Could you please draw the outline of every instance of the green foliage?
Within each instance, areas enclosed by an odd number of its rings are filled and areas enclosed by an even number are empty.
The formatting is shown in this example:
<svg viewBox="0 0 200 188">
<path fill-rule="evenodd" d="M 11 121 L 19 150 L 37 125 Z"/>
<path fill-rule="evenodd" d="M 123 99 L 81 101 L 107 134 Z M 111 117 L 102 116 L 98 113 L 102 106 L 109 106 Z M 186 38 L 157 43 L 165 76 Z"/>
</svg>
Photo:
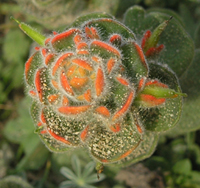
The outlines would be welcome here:
<svg viewBox="0 0 200 188">
<path fill-rule="evenodd" d="M 167 64 L 177 75 L 179 77 L 184 73 L 191 63 L 194 55 L 194 45 L 192 40 L 189 35 L 185 31 L 185 30 L 179 23 L 179 21 L 174 18 L 170 22 L 160 37 L 159 43 L 165 45 L 165 48 L 156 61 L 163 64 Z M 157 8 L 157 11 L 152 10 L 147 12 L 142 8 L 137 6 L 133 6 L 126 13 L 124 23 L 135 33 L 138 38 L 141 37 L 146 30 L 153 30 L 160 24 L 164 21 L 169 19 L 171 15 L 168 15 L 162 11 L 160 12 Z M 130 19 L 134 17 L 136 19 Z M 180 64 L 181 61 L 181 66 Z"/>
<path fill-rule="evenodd" d="M 27 107 L 28 99 L 25 99 L 19 104 L 18 109 L 19 116 L 17 119 L 11 120 L 9 121 L 4 129 L 4 135 L 8 140 L 12 142 L 20 145 L 20 147 L 18 150 L 18 159 L 21 158 L 22 152 L 23 151 L 25 155 L 24 156 L 19 162 L 16 168 L 16 171 L 21 171 L 27 169 L 33 169 L 35 170 L 41 168 L 41 166 L 43 166 L 47 159 L 49 153 L 48 151 L 40 141 L 36 134 L 32 133 L 34 132 L 34 128 L 31 126 L 32 122 L 31 118 L 29 116 L 29 111 Z M 40 153 L 40 155 L 37 154 Z"/>
<path fill-rule="evenodd" d="M 171 141 L 167 146 L 164 144 L 160 144 L 158 150 L 158 155 L 152 157 L 145 162 L 145 163 L 150 169 L 154 169 L 155 167 L 162 170 L 164 178 L 166 182 L 166 187 L 168 188 L 172 187 L 195 188 L 199 188 L 200 179 L 198 178 L 200 175 L 200 171 L 198 170 L 200 166 L 200 150 L 199 146 L 195 143 L 195 138 L 194 133 L 188 133 L 184 140 L 184 137 Z M 193 163 L 191 162 L 191 158 L 193 159 Z"/>
<path fill-rule="evenodd" d="M 32 186 L 20 177 L 18 176 L 8 176 L 6 177 L 1 180 L 0 181 L 0 187 L 5 188 L 12 188 L 10 187 L 15 188 L 33 188 Z"/>
<path fill-rule="evenodd" d="M 9 31 L 4 39 L 3 52 L 3 58 L 5 59 L 1 60 L 4 62 L 2 68 L 3 69 L 2 76 L 5 84 L 7 84 L 11 85 L 9 90 L 18 87 L 22 85 L 23 76 L 24 64 L 24 58 L 26 57 L 29 50 L 30 42 L 30 40 L 22 34 L 19 30 L 15 29 L 13 29 Z"/>
<path fill-rule="evenodd" d="M 195 50 L 195 56 L 193 61 L 192 63 L 183 76 L 181 77 L 180 82 L 182 86 L 183 91 L 187 93 L 188 97 L 184 99 L 183 112 L 180 121 L 175 129 L 168 133 L 167 134 L 167 135 L 175 137 L 175 136 L 192 131 L 198 130 L 200 127 L 199 119 L 200 103 L 200 86 L 199 88 L 200 83 L 199 74 L 197 70 L 200 68 L 200 63 L 199 65 L 200 59 L 200 49 Z"/>
<path fill-rule="evenodd" d="M 70 169 L 66 167 L 62 167 L 60 171 L 65 177 L 69 179 L 70 180 L 64 181 L 60 184 L 60 188 L 69 188 L 73 187 L 82 188 L 96 188 L 95 186 L 89 185 L 95 183 L 102 181 L 105 177 L 105 175 L 104 174 L 100 174 L 100 178 L 98 178 L 96 173 L 91 173 L 94 171 L 95 167 L 95 163 L 93 162 L 92 161 L 85 165 L 84 169 L 82 171 L 81 167 L 80 162 L 77 156 L 75 155 L 73 155 L 71 159 L 72 169 L 73 167 L 74 172 L 70 170 Z"/>
</svg>

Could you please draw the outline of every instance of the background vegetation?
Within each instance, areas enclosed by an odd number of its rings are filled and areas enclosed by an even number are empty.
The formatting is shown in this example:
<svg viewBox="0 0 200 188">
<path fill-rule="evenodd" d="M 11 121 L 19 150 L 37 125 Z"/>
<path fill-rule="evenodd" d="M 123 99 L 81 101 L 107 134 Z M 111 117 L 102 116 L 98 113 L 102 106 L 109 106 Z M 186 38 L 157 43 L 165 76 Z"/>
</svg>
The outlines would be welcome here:
<svg viewBox="0 0 200 188">
<path fill-rule="evenodd" d="M 200 84 L 200 0 L 108 0 L 56 0 L 0 0 L 0 187 L 38 188 L 71 187 L 126 188 L 130 187 L 135 188 L 200 188 L 200 130 Z M 180 81 L 182 84 L 183 93 L 187 90 L 188 97 L 184 102 L 184 110 L 179 124 L 176 129 L 161 136 L 158 146 L 154 154 L 150 158 L 126 168 L 112 167 L 106 167 L 98 183 L 95 172 L 94 164 L 86 152 L 77 150 L 65 154 L 51 153 L 45 147 L 34 132 L 34 126 L 29 114 L 29 99 L 24 96 L 23 77 L 24 65 L 29 55 L 32 44 L 32 41 L 20 31 L 16 23 L 10 20 L 10 15 L 33 26 L 43 33 L 47 33 L 53 30 L 60 31 L 73 21 L 77 16 L 94 11 L 105 11 L 116 16 L 118 20 L 123 20 L 123 14 L 129 6 L 140 5 L 149 11 L 158 11 L 171 14 L 178 20 L 188 33 L 194 42 L 195 48 L 195 53 L 194 60 L 185 74 L 181 76 Z"/>
</svg>

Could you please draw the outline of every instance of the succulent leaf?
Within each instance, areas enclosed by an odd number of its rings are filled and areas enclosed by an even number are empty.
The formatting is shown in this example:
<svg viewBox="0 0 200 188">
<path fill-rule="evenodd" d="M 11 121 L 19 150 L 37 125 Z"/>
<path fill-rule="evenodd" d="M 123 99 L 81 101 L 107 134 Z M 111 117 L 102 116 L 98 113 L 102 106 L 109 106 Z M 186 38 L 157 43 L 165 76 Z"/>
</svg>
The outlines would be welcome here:
<svg viewBox="0 0 200 188">
<path fill-rule="evenodd" d="M 144 124 L 145 129 L 158 132 L 167 130 L 174 127 L 179 119 L 181 114 L 182 102 L 182 95 L 178 95 L 177 97 L 173 98 L 166 98 L 166 100 L 163 106 L 161 102 L 161 106 L 158 108 L 139 108 L 138 110 Z M 160 81 L 165 84 L 170 88 L 175 90 L 176 91 L 181 92 L 179 84 L 177 79 L 173 72 L 168 68 L 161 66 L 163 65 L 155 64 L 151 63 L 150 65 L 149 63 L 150 69 L 150 73 L 149 78 L 154 79 L 159 78 Z"/>
<path fill-rule="evenodd" d="M 79 18 L 69 27 L 61 33 L 53 32 L 52 35 L 45 39 L 45 47 L 36 48 L 36 52 L 30 57 L 25 66 L 25 83 L 29 94 L 33 99 L 31 110 L 31 114 L 35 124 L 36 132 L 45 144 L 50 150 L 63 152 L 71 148 L 81 147 L 85 147 L 93 158 L 101 164 L 122 163 L 127 164 L 148 157 L 155 149 L 158 137 L 158 133 L 169 129 L 175 126 L 180 116 L 182 104 L 182 97 L 186 95 L 181 93 L 180 87 L 175 73 L 165 66 L 161 65 L 154 59 L 148 60 L 146 51 L 144 50 L 146 41 L 148 49 L 154 47 L 157 51 L 162 49 L 156 46 L 159 41 L 161 32 L 165 32 L 166 22 L 160 25 L 160 19 L 156 28 L 151 36 L 147 34 L 144 42 L 144 46 L 140 44 L 134 32 L 131 31 L 132 27 L 128 15 L 133 16 L 137 12 L 144 16 L 145 14 L 144 10 L 139 7 L 135 7 L 126 13 L 125 22 L 131 27 L 129 28 L 110 16 L 103 13 L 96 13 L 87 15 Z M 137 35 L 146 26 L 144 22 L 144 26 L 138 25 Z M 138 16 L 139 21 L 132 21 L 136 25 L 144 21 Z M 181 29 L 182 35 L 186 35 Z M 166 41 L 162 40 L 165 46 Z M 98 173 L 102 170 L 98 168 Z M 155 19 L 151 14 L 150 17 Z M 79 165 L 74 163 L 75 166 Z"/>
</svg>

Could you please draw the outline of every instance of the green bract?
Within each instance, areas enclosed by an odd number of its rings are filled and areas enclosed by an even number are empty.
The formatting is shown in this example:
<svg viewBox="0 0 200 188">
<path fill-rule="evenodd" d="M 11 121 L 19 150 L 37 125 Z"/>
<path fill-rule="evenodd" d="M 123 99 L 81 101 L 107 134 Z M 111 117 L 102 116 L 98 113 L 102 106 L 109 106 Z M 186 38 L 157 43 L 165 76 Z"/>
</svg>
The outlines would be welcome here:
<svg viewBox="0 0 200 188">
<path fill-rule="evenodd" d="M 171 42 L 168 37 L 166 42 L 161 35 L 167 35 L 165 28 L 171 25 L 166 20 L 159 24 L 152 30 L 143 30 L 143 34 L 137 35 L 132 30 L 140 31 L 142 26 L 138 26 L 138 30 L 133 25 L 143 23 L 140 17 L 136 17 L 136 12 L 144 12 L 141 8 L 135 7 L 128 10 L 125 17 L 125 22 L 129 27 L 126 26 L 109 15 L 102 13 L 94 13 L 79 18 L 72 23 L 64 32 L 60 33 L 53 32 L 53 34 L 47 38 L 37 32 L 27 25 L 20 23 L 20 27 L 32 38 L 42 46 L 37 48 L 25 64 L 25 80 L 27 92 L 33 99 L 31 110 L 31 115 L 34 121 L 37 133 L 48 148 L 52 151 L 59 152 L 63 152 L 75 147 L 85 147 L 93 158 L 100 163 L 104 164 L 117 163 L 131 163 L 148 157 L 154 150 L 157 143 L 159 133 L 168 130 L 175 126 L 180 117 L 182 104 L 182 95 L 176 75 L 168 66 L 160 63 L 174 62 L 172 57 L 170 61 L 167 56 L 168 46 Z M 187 36 L 179 24 L 175 30 L 179 30 L 182 35 Z M 181 62 L 176 61 L 175 67 L 180 67 Z M 159 57 L 162 57 L 162 62 L 159 61 Z"/>
</svg>

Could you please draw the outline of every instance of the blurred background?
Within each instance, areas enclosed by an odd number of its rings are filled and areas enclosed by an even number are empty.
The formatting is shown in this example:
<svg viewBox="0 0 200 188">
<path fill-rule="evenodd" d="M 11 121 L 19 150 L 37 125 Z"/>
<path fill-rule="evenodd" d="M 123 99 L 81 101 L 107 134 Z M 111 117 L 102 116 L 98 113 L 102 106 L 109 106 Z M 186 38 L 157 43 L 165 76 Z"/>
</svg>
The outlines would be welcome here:
<svg viewBox="0 0 200 188">
<path fill-rule="evenodd" d="M 0 0 L 0 187 L 5 188 L 30 188 L 84 187 L 83 185 L 87 183 L 90 187 L 107 188 L 185 188 L 200 188 L 200 75 L 200 0 L 87 0 Z M 158 12 L 174 11 L 173 14 L 180 22 L 194 42 L 195 48 L 195 56 L 186 75 L 181 78 L 187 81 L 182 87 L 183 92 L 188 91 L 188 97 L 184 102 L 183 115 L 176 129 L 161 136 L 156 150 L 150 158 L 125 168 L 106 166 L 98 182 L 96 178 L 96 172 L 89 156 L 84 150 L 74 150 L 70 152 L 62 154 L 49 152 L 34 132 L 34 128 L 32 120 L 29 114 L 29 109 L 30 99 L 24 96 L 24 90 L 23 79 L 24 65 L 29 56 L 32 42 L 18 27 L 16 23 L 9 18 L 12 16 L 21 21 L 28 23 L 42 33 L 49 33 L 52 31 L 61 31 L 77 17 L 92 12 L 106 12 L 111 14 L 121 21 L 126 10 L 133 5 L 140 5 L 148 11 L 160 11 Z M 77 186 L 68 183 L 60 184 L 72 178 Z M 80 179 L 79 172 L 83 173 Z"/>
</svg>

